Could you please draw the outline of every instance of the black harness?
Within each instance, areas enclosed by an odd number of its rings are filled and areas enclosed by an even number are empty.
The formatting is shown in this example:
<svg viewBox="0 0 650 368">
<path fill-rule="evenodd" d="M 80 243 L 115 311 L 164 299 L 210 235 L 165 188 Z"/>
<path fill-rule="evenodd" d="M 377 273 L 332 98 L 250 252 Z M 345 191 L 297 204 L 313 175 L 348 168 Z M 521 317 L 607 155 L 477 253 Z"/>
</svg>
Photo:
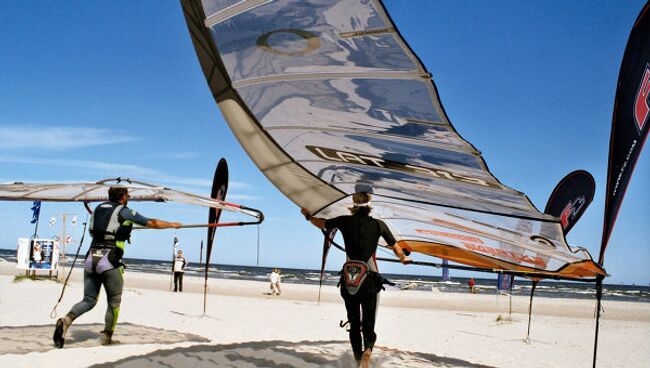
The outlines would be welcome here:
<svg viewBox="0 0 650 368">
<path fill-rule="evenodd" d="M 117 246 L 117 241 L 130 241 L 130 235 L 132 227 L 123 224 L 124 218 L 120 215 L 120 211 L 126 206 L 108 201 L 97 206 L 90 220 L 90 232 L 93 237 L 93 240 L 87 254 L 85 263 L 87 272 L 100 273 L 110 269 L 125 266 L 122 260 L 124 250 Z"/>
</svg>

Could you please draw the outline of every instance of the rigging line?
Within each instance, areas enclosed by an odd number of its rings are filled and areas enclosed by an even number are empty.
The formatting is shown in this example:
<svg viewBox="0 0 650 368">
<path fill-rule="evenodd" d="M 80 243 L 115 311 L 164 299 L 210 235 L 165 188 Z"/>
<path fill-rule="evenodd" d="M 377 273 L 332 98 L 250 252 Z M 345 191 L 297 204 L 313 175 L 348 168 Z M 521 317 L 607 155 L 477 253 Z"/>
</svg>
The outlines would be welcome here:
<svg viewBox="0 0 650 368">
<path fill-rule="evenodd" d="M 58 300 L 54 306 L 50 314 L 50 318 L 52 319 L 56 318 L 57 314 L 56 309 L 61 301 L 63 297 L 70 277 L 77 259 L 85 238 L 86 230 L 87 227 L 89 214 L 87 214 L 81 239 L 80 240 L 78 248 L 67 276 L 63 284 L 62 290 Z M 65 259 L 62 260 L 65 262 Z"/>
</svg>

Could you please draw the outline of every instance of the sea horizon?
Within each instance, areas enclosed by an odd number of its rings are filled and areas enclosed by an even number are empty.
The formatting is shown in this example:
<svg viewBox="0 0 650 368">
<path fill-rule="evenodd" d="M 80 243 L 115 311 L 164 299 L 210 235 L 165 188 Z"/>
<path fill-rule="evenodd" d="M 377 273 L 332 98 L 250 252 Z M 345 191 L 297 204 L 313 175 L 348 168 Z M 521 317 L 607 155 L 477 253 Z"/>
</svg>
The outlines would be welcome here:
<svg viewBox="0 0 650 368">
<path fill-rule="evenodd" d="M 279 268 L 282 272 L 282 282 L 319 285 L 320 281 L 320 270 L 304 268 L 286 268 L 277 266 L 258 266 L 214 263 L 210 262 L 208 278 L 260 281 L 268 281 L 268 277 L 272 269 Z M 444 281 L 441 276 L 386 273 L 381 274 L 395 285 L 384 285 L 389 290 L 405 289 L 434 292 L 453 293 L 467 293 L 469 277 L 453 276 L 453 269 L 449 281 Z M 595 284 L 586 282 L 549 280 L 540 280 L 536 288 L 535 297 L 591 299 L 595 300 Z M 650 303 L 650 286 L 631 284 L 617 284 L 603 283 L 603 300 L 609 300 Z M 493 273 L 492 277 L 473 277 L 480 294 L 509 295 L 507 294 L 529 296 L 532 286 L 532 281 L 516 276 L 512 291 L 497 291 L 497 275 Z M 136 272 L 160 274 L 171 274 L 171 260 L 123 258 L 128 272 Z M 195 262 L 188 262 L 185 273 L 187 277 L 202 277 L 206 265 Z M 322 285 L 337 285 L 340 277 L 338 271 L 325 270 Z M 16 262 L 16 251 L 12 249 L 0 248 L 0 258 L 8 262 Z M 82 268 L 84 255 L 80 254 L 75 264 L 75 268 Z M 66 255 L 66 268 L 72 264 L 75 255 Z"/>
</svg>

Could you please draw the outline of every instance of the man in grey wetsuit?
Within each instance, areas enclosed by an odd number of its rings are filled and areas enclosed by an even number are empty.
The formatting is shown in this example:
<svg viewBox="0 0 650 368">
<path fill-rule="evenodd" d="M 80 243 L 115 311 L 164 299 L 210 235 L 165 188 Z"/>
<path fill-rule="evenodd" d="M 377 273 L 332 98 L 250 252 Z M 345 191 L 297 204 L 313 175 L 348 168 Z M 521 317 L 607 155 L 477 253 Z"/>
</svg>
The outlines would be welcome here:
<svg viewBox="0 0 650 368">
<path fill-rule="evenodd" d="M 355 359 L 363 367 L 369 367 L 371 354 L 376 338 L 374 330 L 376 311 L 378 304 L 378 294 L 382 287 L 383 279 L 378 272 L 375 255 L 379 240 L 381 236 L 403 264 L 411 262 L 410 258 L 405 255 L 401 247 L 383 221 L 369 216 L 371 211 L 370 202 L 371 196 L 367 193 L 355 193 L 352 198 L 354 205 L 349 209 L 353 215 L 326 219 L 311 216 L 305 208 L 300 211 L 316 228 L 331 230 L 335 228 L 339 229 L 343 236 L 345 244 L 346 260 L 342 271 L 341 286 L 341 295 L 344 300 L 350 329 L 349 337 Z M 364 346 L 362 351 L 362 333 Z"/>
<path fill-rule="evenodd" d="M 121 297 L 123 286 L 123 276 L 124 266 L 122 262 L 125 242 L 129 241 L 133 223 L 155 229 L 176 228 L 182 227 L 181 223 L 164 221 L 156 219 L 149 219 L 127 207 L 129 197 L 127 188 L 117 186 L 109 188 L 109 202 L 105 202 L 97 206 L 90 220 L 90 232 L 93 238 L 91 245 L 85 260 L 84 271 L 84 296 L 83 300 L 74 305 L 66 316 L 57 320 L 55 331 L 53 337 L 55 345 L 59 348 L 63 347 L 67 330 L 75 319 L 92 309 L 96 305 L 101 287 L 103 284 L 107 295 L 108 307 L 105 316 L 105 328 L 101 333 L 101 341 L 103 345 L 111 345 L 113 332 L 115 328 L 120 310 Z"/>
</svg>

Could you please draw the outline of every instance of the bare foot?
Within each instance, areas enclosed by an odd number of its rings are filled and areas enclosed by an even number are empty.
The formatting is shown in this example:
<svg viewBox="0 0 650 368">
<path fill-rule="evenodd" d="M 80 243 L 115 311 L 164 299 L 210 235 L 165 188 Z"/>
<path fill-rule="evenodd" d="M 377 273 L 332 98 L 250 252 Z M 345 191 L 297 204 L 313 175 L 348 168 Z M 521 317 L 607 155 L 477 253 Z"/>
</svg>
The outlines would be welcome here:
<svg viewBox="0 0 650 368">
<path fill-rule="evenodd" d="M 365 350 L 362 356 L 361 362 L 359 367 L 362 368 L 370 368 L 371 352 L 371 350 Z"/>
</svg>

